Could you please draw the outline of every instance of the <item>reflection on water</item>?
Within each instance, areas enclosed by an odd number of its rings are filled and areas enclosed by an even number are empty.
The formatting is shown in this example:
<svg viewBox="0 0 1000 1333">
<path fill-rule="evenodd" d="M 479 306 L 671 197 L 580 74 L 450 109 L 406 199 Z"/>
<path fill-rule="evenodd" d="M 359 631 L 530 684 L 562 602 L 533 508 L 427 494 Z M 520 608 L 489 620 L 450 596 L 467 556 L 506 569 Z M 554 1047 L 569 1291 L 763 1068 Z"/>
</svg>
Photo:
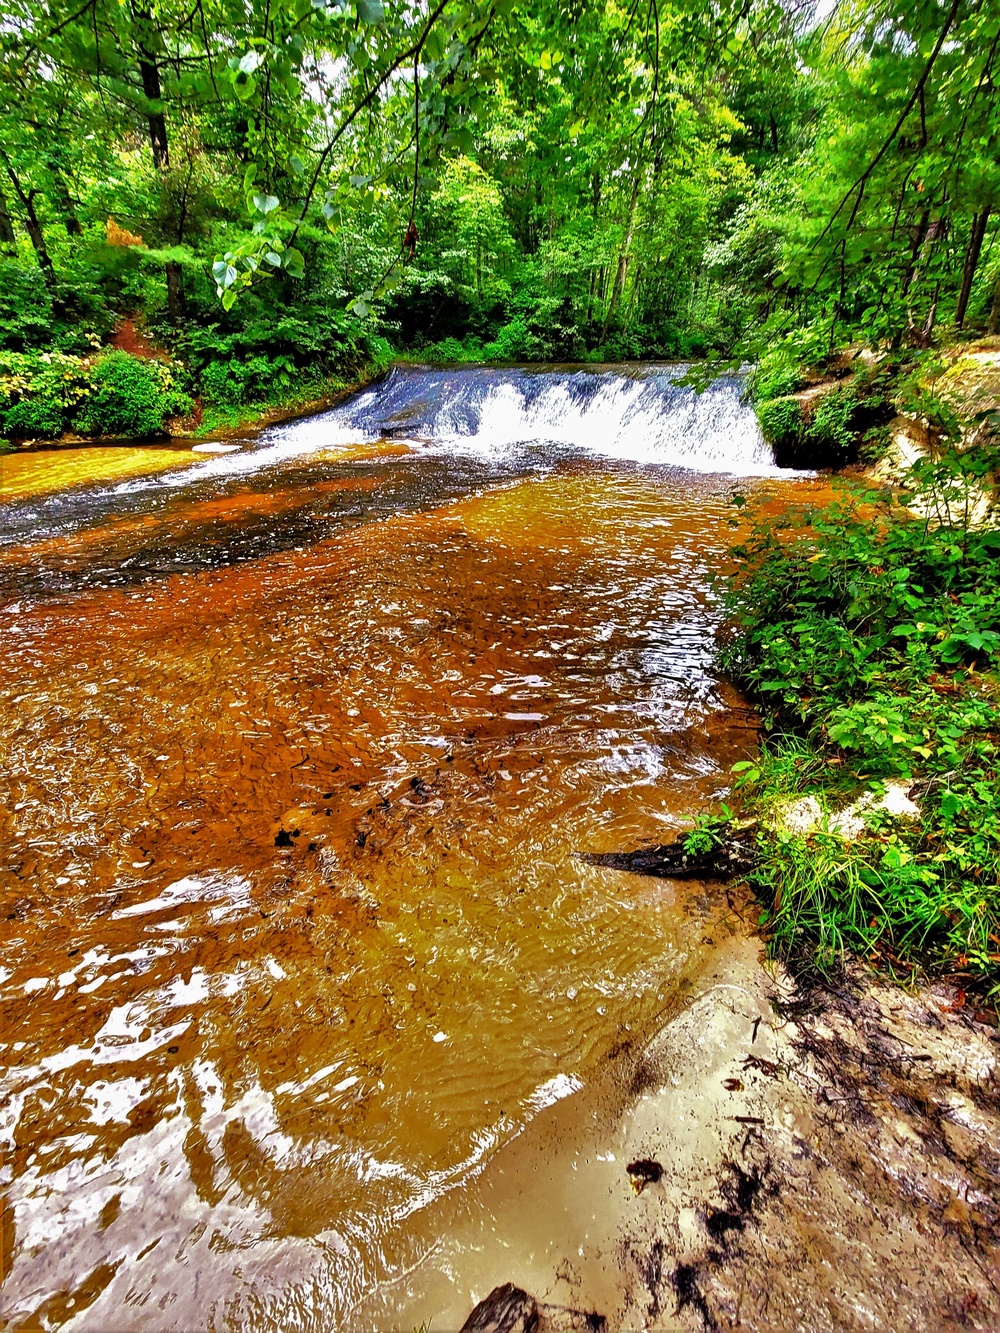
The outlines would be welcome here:
<svg viewBox="0 0 1000 1333">
<path fill-rule="evenodd" d="M 94 481 L 133 477 L 181 467 L 190 462 L 190 453 L 185 445 L 169 447 L 106 447 L 66 448 L 0 454 L 0 502 L 5 504 L 45 496 Z"/>
<path fill-rule="evenodd" d="M 754 734 L 744 712 L 711 672 L 715 612 L 706 585 L 730 537 L 724 480 L 555 453 L 479 461 L 375 448 L 285 460 L 255 474 L 211 472 L 199 483 L 75 496 L 52 525 L 0 553 L 3 719 L 3 1126 L 8 1204 L 1 1309 L 11 1326 L 86 1329 L 345 1328 L 364 1293 L 391 1275 L 399 1237 L 424 1204 L 462 1183 L 545 1106 L 576 1091 L 625 1031 L 642 1032 L 674 997 L 701 933 L 675 889 L 584 864 L 574 854 L 660 840 L 719 790 Z"/>
</svg>

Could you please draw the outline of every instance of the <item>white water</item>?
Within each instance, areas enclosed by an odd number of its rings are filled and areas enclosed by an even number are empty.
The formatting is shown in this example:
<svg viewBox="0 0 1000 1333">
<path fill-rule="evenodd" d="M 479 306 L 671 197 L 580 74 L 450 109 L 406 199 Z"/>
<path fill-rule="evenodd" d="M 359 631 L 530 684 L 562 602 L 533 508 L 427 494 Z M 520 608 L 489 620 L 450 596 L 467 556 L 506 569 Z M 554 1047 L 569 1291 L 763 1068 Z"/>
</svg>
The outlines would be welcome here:
<svg viewBox="0 0 1000 1333">
<path fill-rule="evenodd" d="M 332 410 L 266 431 L 258 446 L 236 454 L 215 457 L 181 473 L 121 484 L 122 491 L 251 473 L 323 450 L 374 441 L 387 434 L 416 450 L 502 460 L 530 449 L 554 448 L 645 465 L 680 467 L 703 473 L 755 476 L 778 472 L 737 376 L 723 376 L 701 393 L 677 383 L 687 367 L 646 367 L 626 371 L 615 369 L 457 369 L 395 368 L 386 378 Z"/>
<path fill-rule="evenodd" d="M 718 382 L 701 394 L 675 386 L 666 375 L 637 379 L 608 374 L 588 393 L 581 393 L 571 377 L 552 375 L 539 393 L 532 395 L 516 382 L 492 385 L 483 400 L 475 430 L 469 431 L 464 402 L 446 404 L 435 417 L 432 438 L 449 449 L 501 454 L 529 442 L 562 444 L 600 456 L 642 464 L 683 466 L 700 472 L 730 472 L 745 476 L 773 470 L 773 455 L 761 436 L 753 411 L 743 403 L 738 381 Z"/>
</svg>

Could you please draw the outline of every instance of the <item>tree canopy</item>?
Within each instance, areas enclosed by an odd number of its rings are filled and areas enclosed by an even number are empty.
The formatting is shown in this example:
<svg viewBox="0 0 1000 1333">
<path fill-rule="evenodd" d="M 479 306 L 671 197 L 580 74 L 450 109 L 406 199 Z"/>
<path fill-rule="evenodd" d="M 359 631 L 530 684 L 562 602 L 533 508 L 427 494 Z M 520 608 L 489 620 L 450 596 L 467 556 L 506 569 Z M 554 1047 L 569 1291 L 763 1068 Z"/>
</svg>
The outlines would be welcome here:
<svg viewBox="0 0 1000 1333">
<path fill-rule="evenodd" d="M 240 362 L 266 395 L 282 377 L 339 360 L 381 336 L 394 346 L 500 359 L 747 355 L 782 338 L 809 350 L 848 340 L 926 346 L 939 330 L 996 330 L 1000 324 L 1000 169 L 997 64 L 1000 12 L 987 0 L 841 0 L 832 7 L 785 0 L 586 0 L 575 6 L 548 0 L 184 0 L 9 0 L 0 64 L 0 343 L 10 356 L 41 348 L 79 355 L 105 342 L 121 317 L 138 317 L 198 373 L 221 356 Z"/>
</svg>

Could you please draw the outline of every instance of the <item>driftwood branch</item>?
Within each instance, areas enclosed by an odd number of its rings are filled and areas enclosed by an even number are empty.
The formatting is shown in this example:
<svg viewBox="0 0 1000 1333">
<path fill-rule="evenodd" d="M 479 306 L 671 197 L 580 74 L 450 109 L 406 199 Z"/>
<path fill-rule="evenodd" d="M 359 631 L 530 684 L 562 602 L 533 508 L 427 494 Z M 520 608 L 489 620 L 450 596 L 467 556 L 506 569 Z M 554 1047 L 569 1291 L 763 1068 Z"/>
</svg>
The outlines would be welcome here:
<svg viewBox="0 0 1000 1333">
<path fill-rule="evenodd" d="M 673 879 L 687 878 L 729 880 L 746 875 L 756 866 L 758 857 L 755 835 L 752 829 L 738 829 L 709 851 L 694 853 L 686 851 L 682 839 L 669 844 L 656 845 L 625 852 L 595 853 L 581 853 L 578 857 L 586 863 L 646 876 Z"/>
</svg>

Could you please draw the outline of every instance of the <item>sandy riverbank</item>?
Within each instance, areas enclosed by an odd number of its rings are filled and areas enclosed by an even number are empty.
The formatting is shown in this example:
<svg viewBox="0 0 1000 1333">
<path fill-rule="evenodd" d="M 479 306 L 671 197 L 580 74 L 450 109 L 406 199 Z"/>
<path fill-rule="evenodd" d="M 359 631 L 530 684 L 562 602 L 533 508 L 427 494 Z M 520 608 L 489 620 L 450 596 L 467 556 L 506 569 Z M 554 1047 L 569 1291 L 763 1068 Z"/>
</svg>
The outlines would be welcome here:
<svg viewBox="0 0 1000 1333">
<path fill-rule="evenodd" d="M 1000 1090 L 997 1031 L 971 1019 L 942 988 L 911 993 L 871 983 L 860 970 L 834 988 L 802 989 L 785 972 L 761 966 L 759 945 L 735 909 L 705 923 L 705 964 L 653 1040 L 616 1050 L 601 1076 L 545 1113 L 486 1170 L 457 1208 L 449 1201 L 431 1211 L 425 1230 L 438 1235 L 424 1260 L 379 1297 L 406 1322 L 458 1329 L 475 1303 L 505 1281 L 529 1293 L 538 1311 L 537 1333 L 576 1328 L 624 1329 L 788 1331 L 994 1329 L 1000 1325 Z M 637 1162 L 655 1163 L 663 1174 L 637 1192 L 627 1168 Z M 359 1313 L 359 1328 L 382 1316 L 370 1306 Z"/>
</svg>

